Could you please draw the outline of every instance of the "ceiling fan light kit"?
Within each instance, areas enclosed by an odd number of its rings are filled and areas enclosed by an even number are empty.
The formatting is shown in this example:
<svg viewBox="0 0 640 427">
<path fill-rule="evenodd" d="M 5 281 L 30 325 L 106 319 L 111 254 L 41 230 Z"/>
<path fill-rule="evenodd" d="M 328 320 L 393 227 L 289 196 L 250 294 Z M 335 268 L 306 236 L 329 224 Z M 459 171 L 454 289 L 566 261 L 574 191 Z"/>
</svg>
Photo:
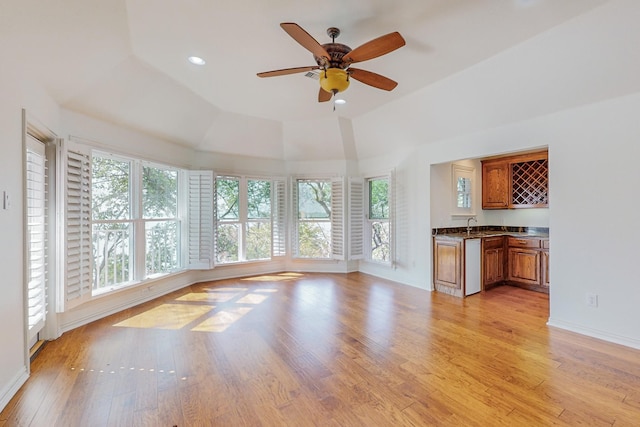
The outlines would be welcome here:
<svg viewBox="0 0 640 427">
<path fill-rule="evenodd" d="M 316 62 L 317 66 L 297 67 L 258 73 L 258 77 L 272 77 L 310 71 L 320 69 L 321 71 L 319 76 L 320 86 L 318 101 L 323 102 L 329 101 L 333 95 L 346 90 L 349 86 L 351 78 L 376 88 L 389 91 L 397 87 L 397 82 L 386 77 L 366 70 L 351 68 L 351 64 L 368 60 L 387 54 L 405 45 L 405 41 L 397 31 L 372 40 L 352 50 L 349 46 L 339 43 L 335 43 L 335 38 L 341 33 L 338 28 L 332 27 L 327 30 L 327 34 L 332 38 L 332 42 L 322 45 L 296 23 L 280 23 L 281 27 L 297 42 L 312 53 Z"/>
<path fill-rule="evenodd" d="M 337 68 L 328 68 L 320 73 L 320 87 L 327 92 L 334 94 L 334 95 L 339 92 L 342 92 L 348 88 L 350 83 L 349 80 L 349 74 L 345 70 Z"/>
</svg>

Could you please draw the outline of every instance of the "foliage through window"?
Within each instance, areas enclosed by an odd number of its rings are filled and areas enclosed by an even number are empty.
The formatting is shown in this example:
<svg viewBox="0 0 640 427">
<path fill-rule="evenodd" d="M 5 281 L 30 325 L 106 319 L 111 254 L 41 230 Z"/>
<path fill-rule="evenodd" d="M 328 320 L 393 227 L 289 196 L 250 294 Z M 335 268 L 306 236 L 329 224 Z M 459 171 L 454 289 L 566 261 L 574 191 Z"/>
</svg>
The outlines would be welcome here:
<svg viewBox="0 0 640 427">
<path fill-rule="evenodd" d="M 331 220 L 332 208 L 332 192 L 330 180 L 297 180 L 296 184 L 297 208 L 297 256 L 301 258 L 331 258 L 332 228 Z"/>
<path fill-rule="evenodd" d="M 389 213 L 390 209 L 389 196 L 389 180 L 387 176 L 383 178 L 372 178 L 367 180 L 368 186 L 368 225 L 367 230 L 370 237 L 370 259 L 374 261 L 383 262 L 390 262 L 390 217 Z"/>
<path fill-rule="evenodd" d="M 154 165 L 145 164 L 141 161 L 103 154 L 95 153 L 92 160 L 92 189 L 93 257 L 93 291 L 99 292 L 156 275 L 171 272 L 180 267 L 178 203 L 178 171 Z"/>
<path fill-rule="evenodd" d="M 272 184 L 271 180 L 221 176 L 216 179 L 217 209 L 216 259 L 217 263 L 227 263 L 267 259 L 271 258 L 272 238 L 271 216 L 272 208 Z"/>
</svg>

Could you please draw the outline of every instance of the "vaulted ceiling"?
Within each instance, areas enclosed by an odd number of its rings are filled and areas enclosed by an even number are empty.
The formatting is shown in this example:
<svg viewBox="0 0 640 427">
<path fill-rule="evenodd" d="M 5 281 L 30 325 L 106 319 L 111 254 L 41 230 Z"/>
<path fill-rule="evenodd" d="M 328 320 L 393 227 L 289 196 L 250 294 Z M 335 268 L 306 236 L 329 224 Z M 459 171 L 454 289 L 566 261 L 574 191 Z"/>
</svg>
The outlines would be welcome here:
<svg viewBox="0 0 640 427">
<path fill-rule="evenodd" d="M 191 0 L 169 1 L 147 0 L 2 0 L 0 7 L 0 51 L 3 63 L 10 61 L 43 85 L 61 107 L 200 150 L 281 159 L 338 159 L 365 155 L 351 151 L 353 135 L 351 121 L 473 66 L 588 11 L 606 0 L 326 0 L 322 2 L 293 0 Z M 257 77 L 256 72 L 316 64 L 311 54 L 285 33 L 278 25 L 282 22 L 296 22 L 321 43 L 328 43 L 327 27 L 341 28 L 337 41 L 354 48 L 374 38 L 398 30 L 406 40 L 405 47 L 357 66 L 387 76 L 400 84 L 390 93 L 354 81 L 343 96 L 347 104 L 317 103 L 318 82 L 302 73 L 263 79 Z M 206 59 L 206 66 L 196 66 L 186 60 L 192 54 Z"/>
</svg>

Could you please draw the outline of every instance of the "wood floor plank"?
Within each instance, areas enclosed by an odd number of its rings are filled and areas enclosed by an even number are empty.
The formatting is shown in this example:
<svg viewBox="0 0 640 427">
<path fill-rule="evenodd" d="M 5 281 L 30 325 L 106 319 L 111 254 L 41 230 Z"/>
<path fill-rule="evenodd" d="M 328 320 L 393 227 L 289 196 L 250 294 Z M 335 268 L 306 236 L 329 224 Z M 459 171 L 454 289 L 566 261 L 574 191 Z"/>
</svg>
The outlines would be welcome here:
<svg viewBox="0 0 640 427">
<path fill-rule="evenodd" d="M 361 273 L 339 274 L 281 273 L 196 284 L 65 333 L 62 337 L 46 345 L 32 364 L 32 375 L 0 414 L 0 427 L 31 426 L 253 426 L 510 426 L 572 425 L 640 426 L 640 351 L 547 327 L 549 296 L 506 285 L 463 299 L 401 285 Z"/>
</svg>

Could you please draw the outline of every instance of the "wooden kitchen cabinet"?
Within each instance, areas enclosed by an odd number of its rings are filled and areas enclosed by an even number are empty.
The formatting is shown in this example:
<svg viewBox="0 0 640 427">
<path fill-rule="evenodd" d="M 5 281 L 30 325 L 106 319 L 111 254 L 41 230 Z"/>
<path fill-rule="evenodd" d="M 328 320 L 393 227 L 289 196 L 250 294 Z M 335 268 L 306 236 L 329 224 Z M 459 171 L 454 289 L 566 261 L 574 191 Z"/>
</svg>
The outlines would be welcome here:
<svg viewBox="0 0 640 427">
<path fill-rule="evenodd" d="M 509 268 L 508 281 L 517 282 L 522 284 L 536 286 L 541 286 L 540 251 L 531 249 L 511 248 L 509 248 L 509 258 L 508 262 Z"/>
<path fill-rule="evenodd" d="M 498 209 L 533 208 L 548 207 L 548 153 L 546 150 L 537 152 L 484 160 L 482 162 L 482 209 Z"/>
<path fill-rule="evenodd" d="M 454 240 L 435 237 L 433 241 L 434 245 L 433 255 L 434 259 L 433 265 L 434 285 L 437 291 L 461 297 L 463 296 L 462 281 L 463 265 L 463 242 L 460 240 Z"/>
<path fill-rule="evenodd" d="M 548 253 L 549 246 L 549 242 L 547 238 L 541 241 L 542 246 L 541 257 L 542 279 L 542 286 L 548 289 L 550 285 L 549 276 L 549 251 Z"/>
<path fill-rule="evenodd" d="M 480 258 L 479 268 L 480 290 L 484 291 L 496 286 L 506 284 L 520 287 L 535 291 L 549 293 L 549 242 L 547 238 L 529 236 L 495 235 L 482 237 L 478 251 L 478 255 L 473 255 L 471 260 Z M 440 236 L 433 236 L 433 282 L 436 291 L 459 297 L 463 297 L 471 293 L 468 280 L 466 272 L 470 271 L 469 262 L 469 254 L 464 255 L 470 246 L 469 240 Z"/>
<path fill-rule="evenodd" d="M 511 284 L 532 290 L 547 292 L 549 288 L 547 283 L 548 273 L 548 251 L 544 248 L 545 244 L 548 248 L 548 239 L 507 237 L 508 255 L 508 268 L 507 281 Z"/>
<path fill-rule="evenodd" d="M 509 165 L 508 161 L 487 161 L 482 163 L 482 209 L 505 209 L 509 207 Z"/>
<path fill-rule="evenodd" d="M 483 289 L 486 290 L 504 281 L 505 277 L 504 270 L 505 272 L 505 248 L 504 250 L 505 239 L 503 236 L 482 238 L 482 267 Z"/>
</svg>

